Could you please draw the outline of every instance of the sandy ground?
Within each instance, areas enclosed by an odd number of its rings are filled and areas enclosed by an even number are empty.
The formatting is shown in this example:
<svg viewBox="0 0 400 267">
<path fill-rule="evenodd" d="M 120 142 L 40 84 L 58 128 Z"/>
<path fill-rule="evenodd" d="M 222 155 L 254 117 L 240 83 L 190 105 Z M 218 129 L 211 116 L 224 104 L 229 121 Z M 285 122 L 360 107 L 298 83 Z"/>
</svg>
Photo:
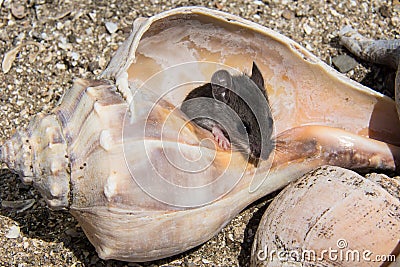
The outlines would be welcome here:
<svg viewBox="0 0 400 267">
<path fill-rule="evenodd" d="M 400 5 L 381 0 L 373 1 L 294 1 L 284 0 L 244 1 L 187 1 L 183 0 L 167 1 L 155 0 L 147 1 L 90 1 L 50 1 L 42 0 L 14 1 L 0 0 L 0 60 L 9 51 L 22 44 L 10 69 L 7 73 L 0 71 L 0 143 L 10 137 L 16 128 L 25 126 L 36 112 L 51 110 L 76 77 L 95 78 L 105 67 L 114 52 L 129 33 L 133 20 L 140 16 L 151 16 L 161 11 L 181 6 L 198 5 L 233 13 L 275 30 L 295 40 L 329 64 L 336 55 L 349 53 L 338 43 L 338 31 L 345 25 L 350 25 L 369 37 L 383 39 L 400 38 Z M 0 171 L 0 195 L 2 203 L 0 211 L 0 266 L 179 266 L 248 266 L 251 246 L 258 223 L 266 207 L 267 198 L 254 204 L 240 214 L 216 236 L 206 243 L 187 252 L 168 259 L 144 264 L 138 264 L 101 260 L 73 217 L 68 212 L 53 212 L 48 209 L 38 192 L 30 186 L 24 185 L 4 167 Z M 387 70 L 359 60 L 359 64 L 346 75 L 376 90 L 392 95 L 390 88 L 386 88 L 383 77 Z M 18 207 L 9 208 L 10 203 L 15 206 L 21 200 L 29 200 L 34 204 L 25 211 L 20 211 Z M 17 238 L 6 238 L 12 225 L 18 226 L 21 232 Z M 108 21 L 118 26 L 116 32 L 110 33 L 105 26 Z M 39 56 L 34 56 L 39 46 L 43 49 Z"/>
</svg>

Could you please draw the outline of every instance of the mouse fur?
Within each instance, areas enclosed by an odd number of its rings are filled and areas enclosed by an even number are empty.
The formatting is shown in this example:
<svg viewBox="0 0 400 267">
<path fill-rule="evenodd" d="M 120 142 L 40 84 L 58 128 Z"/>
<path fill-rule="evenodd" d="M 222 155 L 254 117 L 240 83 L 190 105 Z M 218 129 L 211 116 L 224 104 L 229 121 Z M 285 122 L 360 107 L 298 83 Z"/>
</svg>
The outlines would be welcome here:
<svg viewBox="0 0 400 267">
<path fill-rule="evenodd" d="M 268 159 L 274 147 L 274 143 L 272 139 L 273 127 L 273 121 L 268 99 L 264 86 L 264 80 L 258 66 L 253 62 L 251 77 L 245 74 L 237 75 L 231 75 L 227 70 L 219 70 L 212 75 L 211 82 L 198 87 L 192 90 L 186 97 L 182 103 L 181 110 L 196 124 L 212 132 L 217 137 L 214 133 L 215 127 L 221 130 L 226 138 L 240 151 L 248 155 L 254 159 Z"/>
</svg>

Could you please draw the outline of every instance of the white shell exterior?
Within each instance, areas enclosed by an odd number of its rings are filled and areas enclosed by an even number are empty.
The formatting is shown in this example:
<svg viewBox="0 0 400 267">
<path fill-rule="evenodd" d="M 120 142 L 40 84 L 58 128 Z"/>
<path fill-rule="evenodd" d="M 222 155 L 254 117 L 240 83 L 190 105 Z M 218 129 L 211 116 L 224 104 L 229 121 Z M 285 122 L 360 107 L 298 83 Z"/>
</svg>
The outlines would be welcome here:
<svg viewBox="0 0 400 267">
<path fill-rule="evenodd" d="M 381 266 L 384 261 L 379 261 L 379 257 L 388 259 L 387 263 L 393 262 L 398 252 L 400 229 L 400 216 L 399 181 L 391 178 L 375 175 L 376 182 L 367 179 L 349 170 L 336 167 L 325 166 L 308 174 L 285 188 L 274 200 L 267 209 L 262 218 L 253 244 L 252 259 L 252 266 Z M 387 187 L 389 191 L 383 188 L 381 184 Z"/>
</svg>

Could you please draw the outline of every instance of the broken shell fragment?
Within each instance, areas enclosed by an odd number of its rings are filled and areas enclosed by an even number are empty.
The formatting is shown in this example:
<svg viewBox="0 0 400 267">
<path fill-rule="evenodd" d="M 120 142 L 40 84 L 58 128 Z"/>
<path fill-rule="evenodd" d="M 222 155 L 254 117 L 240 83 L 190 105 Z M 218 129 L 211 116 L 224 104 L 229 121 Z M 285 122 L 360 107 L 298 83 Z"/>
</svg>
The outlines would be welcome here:
<svg viewBox="0 0 400 267">
<path fill-rule="evenodd" d="M 25 130 L 21 129 L 0 148 L 0 160 L 20 175 L 23 181 L 37 186 L 51 209 L 68 209 L 77 219 L 101 258 L 129 261 L 147 261 L 175 255 L 205 242 L 217 233 L 237 214 L 252 202 L 282 187 L 318 166 L 329 164 L 355 169 L 377 168 L 395 171 L 400 157 L 400 127 L 393 101 L 343 76 L 326 65 L 295 42 L 273 31 L 233 15 L 198 7 L 186 7 L 167 11 L 147 19 L 140 18 L 135 21 L 132 33 L 113 57 L 102 77 L 109 80 L 76 80 L 72 88 L 65 93 L 58 107 L 47 114 L 38 114 Z M 248 73 L 254 60 L 264 76 L 266 89 L 274 108 L 276 150 L 269 159 L 256 166 L 248 162 L 238 150 L 222 151 L 213 143 L 211 134 L 191 123 L 179 109 L 180 104 L 188 92 L 201 83 L 210 81 L 211 75 L 218 69 Z"/>
<path fill-rule="evenodd" d="M 11 69 L 12 64 L 15 60 L 16 56 L 19 52 L 23 46 L 32 45 L 33 45 L 37 46 L 38 50 L 36 53 L 30 54 L 29 58 L 29 62 L 32 63 L 34 62 L 39 53 L 43 52 L 45 48 L 42 44 L 36 42 L 30 41 L 27 42 L 19 45 L 14 48 L 6 53 L 4 56 L 2 63 L 2 70 L 5 74 L 6 73 Z"/>
</svg>

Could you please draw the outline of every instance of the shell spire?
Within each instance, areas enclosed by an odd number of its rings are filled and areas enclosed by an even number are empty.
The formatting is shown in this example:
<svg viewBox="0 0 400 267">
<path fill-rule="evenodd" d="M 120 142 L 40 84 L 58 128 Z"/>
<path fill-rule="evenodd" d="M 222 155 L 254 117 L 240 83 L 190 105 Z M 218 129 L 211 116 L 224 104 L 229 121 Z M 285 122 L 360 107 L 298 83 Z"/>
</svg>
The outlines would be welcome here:
<svg viewBox="0 0 400 267">
<path fill-rule="evenodd" d="M 67 145 L 61 129 L 59 121 L 56 114 L 37 114 L 25 130 L 19 130 L 7 141 L 3 145 L 0 149 L 0 161 L 4 163 L 14 172 L 18 174 L 24 183 L 33 184 L 41 193 L 45 199 L 49 207 L 53 209 L 61 209 L 68 206 L 69 184 L 69 179 Z"/>
<path fill-rule="evenodd" d="M 48 113 L 39 113 L 34 117 L 25 130 L 19 130 L 7 141 L 0 148 L 0 161 L 6 164 L 10 170 L 18 174 L 24 183 L 33 184 L 41 193 L 50 208 L 56 210 L 70 208 L 74 203 L 73 197 L 78 198 L 83 195 L 82 202 L 86 200 L 85 194 L 80 194 L 80 190 L 86 190 L 80 188 L 80 179 L 86 176 L 83 169 L 90 154 L 95 152 L 91 149 L 100 145 L 102 151 L 107 148 L 107 129 L 111 128 L 121 130 L 115 125 L 110 126 L 105 122 L 114 122 L 124 115 L 127 105 L 109 82 L 77 79 L 71 88 L 66 92 L 58 106 Z M 97 183 L 89 179 L 85 181 L 89 186 Z"/>
</svg>

